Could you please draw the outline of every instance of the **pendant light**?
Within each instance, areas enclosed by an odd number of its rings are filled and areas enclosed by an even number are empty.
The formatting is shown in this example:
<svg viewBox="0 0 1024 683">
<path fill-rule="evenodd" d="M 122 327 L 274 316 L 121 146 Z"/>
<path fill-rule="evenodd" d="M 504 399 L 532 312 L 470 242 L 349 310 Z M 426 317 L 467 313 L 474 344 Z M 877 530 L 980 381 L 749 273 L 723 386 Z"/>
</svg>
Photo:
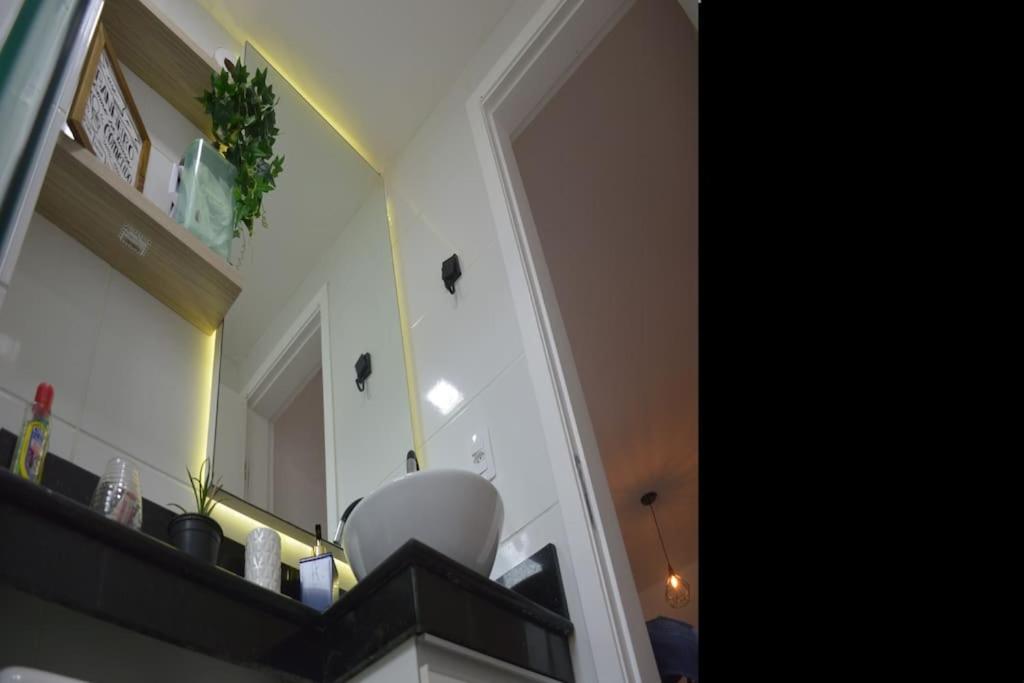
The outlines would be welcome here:
<svg viewBox="0 0 1024 683">
<path fill-rule="evenodd" d="M 653 504 L 657 497 L 657 492 L 651 491 L 641 496 L 641 503 L 650 509 L 668 568 L 668 573 L 665 585 L 665 597 L 668 604 L 675 609 L 687 605 L 690 601 L 690 584 L 684 580 L 680 574 L 674 571 L 668 557 L 654 510 Z"/>
</svg>

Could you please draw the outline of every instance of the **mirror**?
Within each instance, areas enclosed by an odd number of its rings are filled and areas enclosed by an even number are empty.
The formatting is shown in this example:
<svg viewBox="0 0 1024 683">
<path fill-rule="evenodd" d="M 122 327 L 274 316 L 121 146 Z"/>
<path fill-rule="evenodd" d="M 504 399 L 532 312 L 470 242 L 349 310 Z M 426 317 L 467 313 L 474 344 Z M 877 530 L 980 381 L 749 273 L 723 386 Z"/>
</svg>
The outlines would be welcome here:
<svg viewBox="0 0 1024 683">
<path fill-rule="evenodd" d="M 234 239 L 232 259 L 241 257 L 242 292 L 228 314 L 218 337 L 219 377 L 211 405 L 215 405 L 214 467 L 227 492 L 306 531 L 321 523 L 325 539 L 330 539 L 343 509 L 389 478 L 405 473 L 405 457 L 414 444 L 394 266 L 382 178 L 259 52 L 246 43 L 244 61 L 250 72 L 265 68 L 279 102 L 276 111 L 279 133 L 274 152 L 284 156 L 284 169 L 274 190 L 264 198 L 268 227 L 256 223 L 252 239 Z M 357 363 L 361 358 L 362 380 L 357 387 Z"/>
</svg>

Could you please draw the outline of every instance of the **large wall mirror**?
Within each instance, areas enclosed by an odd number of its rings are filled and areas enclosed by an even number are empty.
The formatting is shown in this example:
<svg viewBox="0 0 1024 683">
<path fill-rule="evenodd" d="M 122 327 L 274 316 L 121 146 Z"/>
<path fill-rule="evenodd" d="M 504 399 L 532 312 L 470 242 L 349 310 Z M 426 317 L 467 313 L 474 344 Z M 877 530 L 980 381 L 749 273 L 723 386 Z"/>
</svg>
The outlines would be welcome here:
<svg viewBox="0 0 1024 683">
<path fill-rule="evenodd" d="M 406 455 L 414 443 L 394 265 L 382 178 L 257 50 L 247 43 L 243 60 L 250 71 L 265 68 L 278 98 L 277 125 L 280 131 L 275 151 L 286 158 L 275 190 L 264 199 L 269 228 L 258 225 L 241 255 L 244 285 L 219 334 L 219 380 L 215 382 L 214 467 L 229 495 L 308 531 L 321 523 L 325 537 L 330 537 L 344 508 L 388 479 L 404 473 Z M 359 388 L 356 381 L 356 362 L 365 353 L 369 353 L 371 374 Z M 235 257 L 241 246 L 235 239 Z"/>
</svg>

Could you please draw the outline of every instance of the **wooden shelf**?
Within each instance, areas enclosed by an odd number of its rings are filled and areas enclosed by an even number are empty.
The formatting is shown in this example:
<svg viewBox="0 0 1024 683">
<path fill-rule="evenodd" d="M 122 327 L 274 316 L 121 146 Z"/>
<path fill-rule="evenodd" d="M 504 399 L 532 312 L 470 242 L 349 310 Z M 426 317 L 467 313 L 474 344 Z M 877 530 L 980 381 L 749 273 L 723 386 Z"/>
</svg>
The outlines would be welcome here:
<svg viewBox="0 0 1024 683">
<path fill-rule="evenodd" d="M 41 190 L 37 211 L 79 241 L 98 256 L 206 334 L 214 332 L 241 291 L 241 276 L 193 234 L 164 214 L 140 192 L 125 182 L 87 150 L 68 138 L 60 136 Z M 120 234 L 125 224 L 142 234 L 151 243 L 143 257 L 121 242 Z"/>
<path fill-rule="evenodd" d="M 186 35 L 147 0 L 106 0 L 100 19 L 117 56 L 121 61 L 208 137 L 212 138 L 210 121 L 202 106 L 195 98 L 210 87 L 210 74 L 220 70 L 209 57 Z"/>
</svg>

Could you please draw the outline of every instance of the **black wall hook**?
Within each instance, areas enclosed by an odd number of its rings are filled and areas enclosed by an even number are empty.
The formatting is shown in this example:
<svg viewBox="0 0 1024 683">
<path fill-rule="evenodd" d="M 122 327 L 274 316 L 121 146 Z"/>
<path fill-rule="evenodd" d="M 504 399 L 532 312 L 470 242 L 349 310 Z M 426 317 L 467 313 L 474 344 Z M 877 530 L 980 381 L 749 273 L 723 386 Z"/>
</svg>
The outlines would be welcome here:
<svg viewBox="0 0 1024 683">
<path fill-rule="evenodd" d="M 451 294 L 455 295 L 455 283 L 462 274 L 457 254 L 451 256 L 442 263 L 442 277 L 445 287 Z"/>
<path fill-rule="evenodd" d="M 365 391 L 365 380 L 371 375 L 371 359 L 368 352 L 361 355 L 355 364 L 356 376 L 355 384 L 360 392 Z"/>
</svg>

